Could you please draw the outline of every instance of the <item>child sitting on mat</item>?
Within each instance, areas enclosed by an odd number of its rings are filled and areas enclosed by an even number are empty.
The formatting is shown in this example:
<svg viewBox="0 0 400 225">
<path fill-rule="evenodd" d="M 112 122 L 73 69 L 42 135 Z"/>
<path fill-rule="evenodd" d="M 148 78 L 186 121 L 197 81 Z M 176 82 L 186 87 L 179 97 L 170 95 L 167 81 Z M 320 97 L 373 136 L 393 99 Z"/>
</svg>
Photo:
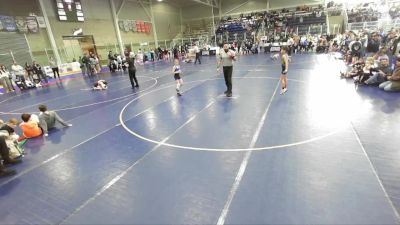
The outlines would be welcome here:
<svg viewBox="0 0 400 225">
<path fill-rule="evenodd" d="M 39 119 L 37 115 L 32 114 L 22 114 L 20 118 L 24 121 L 19 125 L 23 132 L 23 134 L 19 139 L 19 141 L 26 139 L 34 138 L 42 135 L 43 134 L 42 130 L 39 126 Z"/>
</svg>

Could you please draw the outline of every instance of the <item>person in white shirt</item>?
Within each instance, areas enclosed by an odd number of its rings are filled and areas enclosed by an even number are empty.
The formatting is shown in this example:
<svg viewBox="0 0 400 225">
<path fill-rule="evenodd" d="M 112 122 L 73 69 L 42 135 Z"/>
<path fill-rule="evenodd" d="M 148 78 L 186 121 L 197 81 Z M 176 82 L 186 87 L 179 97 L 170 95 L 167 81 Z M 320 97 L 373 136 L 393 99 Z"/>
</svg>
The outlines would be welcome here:
<svg viewBox="0 0 400 225">
<path fill-rule="evenodd" d="M 290 37 L 287 41 L 288 50 L 288 54 L 290 57 L 293 49 L 293 47 L 294 41 L 292 37 Z"/>
<path fill-rule="evenodd" d="M 56 60 L 53 59 L 53 57 L 50 57 L 49 63 L 52 69 L 54 77 L 55 80 L 56 78 L 56 72 L 59 79 L 60 79 L 58 64 L 57 64 Z"/>
<path fill-rule="evenodd" d="M 17 80 L 20 81 L 22 86 L 20 86 L 17 84 L 20 89 L 22 87 L 24 89 L 25 89 L 27 88 L 27 84 L 25 78 L 25 70 L 22 66 L 18 65 L 16 61 L 13 61 L 13 65 L 11 66 L 11 70 L 14 74 L 15 81 L 17 82 Z"/>
<path fill-rule="evenodd" d="M 195 44 L 194 45 L 194 49 L 196 56 L 196 58 L 194 64 L 198 63 L 197 62 L 198 60 L 200 65 L 201 64 L 200 55 L 200 51 L 199 47 Z"/>
<path fill-rule="evenodd" d="M 0 65 L 0 85 L 1 83 L 4 89 L 7 93 L 9 92 L 13 92 L 14 90 L 11 81 L 9 77 L 10 73 L 9 72 L 5 67 L 4 65 Z"/>
<path fill-rule="evenodd" d="M 16 61 L 14 61 L 12 67 L 11 65 L 11 70 L 13 71 L 16 76 L 23 76 L 25 75 L 25 71 L 23 67 L 19 65 L 18 65 Z"/>
<path fill-rule="evenodd" d="M 228 97 L 232 97 L 232 78 L 233 66 L 233 62 L 236 61 L 236 57 L 235 52 L 229 49 L 229 45 L 228 44 L 224 44 L 223 49 L 219 50 L 217 71 L 219 72 L 220 68 L 221 64 L 222 65 L 225 82 L 227 87 L 227 91 L 225 91 L 226 96 Z"/>
</svg>

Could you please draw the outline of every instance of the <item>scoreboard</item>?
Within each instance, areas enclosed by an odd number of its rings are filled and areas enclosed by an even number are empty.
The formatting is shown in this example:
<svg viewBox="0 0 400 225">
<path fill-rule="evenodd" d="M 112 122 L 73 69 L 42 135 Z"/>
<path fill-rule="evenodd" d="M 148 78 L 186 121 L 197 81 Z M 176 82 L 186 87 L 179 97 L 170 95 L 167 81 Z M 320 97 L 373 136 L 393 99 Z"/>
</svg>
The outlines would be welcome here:
<svg viewBox="0 0 400 225">
<path fill-rule="evenodd" d="M 55 0 L 56 4 L 56 8 L 58 17 L 60 21 L 75 22 L 84 22 L 84 16 L 82 8 L 81 0 Z"/>
</svg>

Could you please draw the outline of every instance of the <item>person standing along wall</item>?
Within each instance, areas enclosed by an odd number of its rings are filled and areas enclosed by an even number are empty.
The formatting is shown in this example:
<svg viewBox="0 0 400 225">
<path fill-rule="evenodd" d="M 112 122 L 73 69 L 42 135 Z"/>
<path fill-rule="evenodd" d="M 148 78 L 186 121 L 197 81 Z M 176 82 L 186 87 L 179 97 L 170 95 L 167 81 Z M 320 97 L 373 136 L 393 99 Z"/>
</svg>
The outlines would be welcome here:
<svg viewBox="0 0 400 225">
<path fill-rule="evenodd" d="M 16 61 L 13 61 L 13 65 L 11 66 L 11 70 L 14 74 L 15 76 L 15 80 L 16 80 L 20 81 L 20 85 L 17 84 L 20 89 L 26 89 L 27 87 L 27 85 L 25 79 L 25 71 L 23 67 L 19 65 L 18 65 Z"/>
<path fill-rule="evenodd" d="M 201 64 L 200 55 L 200 49 L 199 48 L 195 43 L 194 48 L 194 49 L 196 56 L 194 64 L 198 63 L 197 62 L 198 60 L 200 65 Z"/>
<path fill-rule="evenodd" d="M 52 58 L 54 57 L 50 57 L 49 63 L 52 69 L 54 77 L 55 80 L 56 78 L 56 73 L 59 79 L 60 79 L 59 70 L 57 62 Z"/>
<path fill-rule="evenodd" d="M 154 62 L 155 60 L 155 53 L 154 49 L 151 49 L 150 52 L 151 61 Z"/>
<path fill-rule="evenodd" d="M 0 65 L 0 83 L 3 87 L 3 88 L 7 93 L 9 92 L 13 92 L 14 90 L 10 79 L 9 78 L 10 73 L 6 69 L 4 65 Z"/>
<path fill-rule="evenodd" d="M 47 83 L 48 85 L 48 81 L 46 73 L 45 75 L 42 69 L 40 64 L 39 64 L 35 61 L 33 61 L 32 66 L 33 66 L 33 70 L 34 74 L 36 74 L 40 80 L 40 81 L 44 81 L 46 85 Z"/>
<path fill-rule="evenodd" d="M 32 82 L 34 82 L 33 75 L 33 69 L 32 65 L 28 64 L 28 62 L 26 62 L 25 65 L 25 69 L 27 73 L 28 79 Z"/>
</svg>

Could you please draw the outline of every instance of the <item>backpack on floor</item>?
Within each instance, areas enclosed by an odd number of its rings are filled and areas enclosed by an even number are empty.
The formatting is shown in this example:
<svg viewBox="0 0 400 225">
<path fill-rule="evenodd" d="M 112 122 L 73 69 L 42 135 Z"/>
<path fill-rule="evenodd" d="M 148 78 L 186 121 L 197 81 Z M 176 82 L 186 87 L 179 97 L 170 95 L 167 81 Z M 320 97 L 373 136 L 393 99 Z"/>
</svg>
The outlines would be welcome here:
<svg viewBox="0 0 400 225">
<path fill-rule="evenodd" d="M 9 157 L 12 159 L 18 158 L 22 156 L 24 151 L 23 149 L 14 138 L 11 138 L 11 137 L 7 131 L 0 131 L 0 136 L 3 136 L 5 139 L 6 144 L 9 149 Z"/>
</svg>

